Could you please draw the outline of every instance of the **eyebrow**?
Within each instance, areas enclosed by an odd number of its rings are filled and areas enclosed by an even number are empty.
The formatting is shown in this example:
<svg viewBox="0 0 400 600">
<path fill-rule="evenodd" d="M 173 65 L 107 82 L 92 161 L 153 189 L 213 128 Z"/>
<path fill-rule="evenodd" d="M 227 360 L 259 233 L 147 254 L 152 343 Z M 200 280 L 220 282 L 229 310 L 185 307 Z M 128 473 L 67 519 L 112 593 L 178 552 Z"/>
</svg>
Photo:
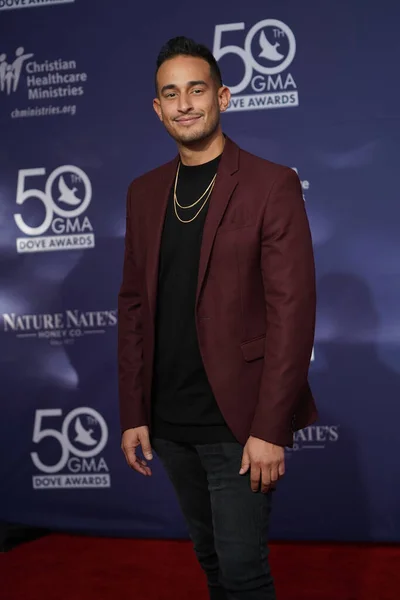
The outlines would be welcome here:
<svg viewBox="0 0 400 600">
<path fill-rule="evenodd" d="M 192 87 L 198 85 L 203 85 L 207 86 L 207 83 L 203 80 L 195 80 L 187 82 L 187 87 Z M 177 89 L 177 86 L 174 84 L 168 84 L 164 86 L 163 86 L 161 90 L 161 93 L 163 93 L 167 90 Z"/>
</svg>

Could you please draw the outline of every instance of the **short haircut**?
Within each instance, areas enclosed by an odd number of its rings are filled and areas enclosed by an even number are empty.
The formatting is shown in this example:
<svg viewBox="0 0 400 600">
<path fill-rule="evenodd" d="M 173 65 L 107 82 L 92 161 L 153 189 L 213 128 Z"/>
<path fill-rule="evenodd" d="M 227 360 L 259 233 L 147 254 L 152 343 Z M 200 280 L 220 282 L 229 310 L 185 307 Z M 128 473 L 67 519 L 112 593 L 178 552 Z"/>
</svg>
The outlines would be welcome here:
<svg viewBox="0 0 400 600">
<path fill-rule="evenodd" d="M 218 87 L 222 87 L 222 76 L 218 64 L 210 50 L 205 45 L 196 43 L 193 39 L 182 36 L 172 38 L 164 44 L 159 53 L 156 64 L 155 83 L 156 94 L 158 94 L 157 75 L 160 66 L 166 61 L 180 55 L 198 57 L 209 63 L 211 76 Z"/>
</svg>

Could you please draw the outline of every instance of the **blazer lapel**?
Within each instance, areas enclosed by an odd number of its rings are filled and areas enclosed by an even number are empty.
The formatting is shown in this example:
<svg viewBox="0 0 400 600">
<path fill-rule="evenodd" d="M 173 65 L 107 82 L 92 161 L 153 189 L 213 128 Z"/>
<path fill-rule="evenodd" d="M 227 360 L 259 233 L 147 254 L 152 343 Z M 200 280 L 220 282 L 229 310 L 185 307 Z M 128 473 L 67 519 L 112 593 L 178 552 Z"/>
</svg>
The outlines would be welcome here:
<svg viewBox="0 0 400 600">
<path fill-rule="evenodd" d="M 146 266 L 148 295 L 152 320 L 154 321 L 156 313 L 156 300 L 158 279 L 159 257 L 162 233 L 168 202 L 170 192 L 176 172 L 179 157 L 178 157 L 166 164 L 164 172 L 154 183 L 154 184 L 148 192 L 151 196 L 151 209 L 148 216 L 148 228 L 146 237 L 147 241 L 147 255 Z"/>
<path fill-rule="evenodd" d="M 226 140 L 224 149 L 218 169 L 215 185 L 210 199 L 210 203 L 204 226 L 200 255 L 196 299 L 196 310 L 207 269 L 213 245 L 217 230 L 234 191 L 238 183 L 239 155 L 240 150 L 238 146 L 226 136 Z"/>
</svg>

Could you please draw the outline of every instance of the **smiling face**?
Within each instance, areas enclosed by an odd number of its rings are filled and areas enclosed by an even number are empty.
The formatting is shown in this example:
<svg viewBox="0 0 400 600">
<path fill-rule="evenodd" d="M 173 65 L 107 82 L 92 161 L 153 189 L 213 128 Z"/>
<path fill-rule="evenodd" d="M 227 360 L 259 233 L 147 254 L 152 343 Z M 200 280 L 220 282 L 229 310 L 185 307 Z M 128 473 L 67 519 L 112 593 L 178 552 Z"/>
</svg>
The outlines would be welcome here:
<svg viewBox="0 0 400 600">
<path fill-rule="evenodd" d="M 160 67 L 157 74 L 158 97 L 154 99 L 153 104 L 154 109 L 170 135 L 180 144 L 188 145 L 208 139 L 218 130 L 220 122 L 220 114 L 228 107 L 230 96 L 229 90 L 224 86 L 218 87 L 218 83 L 213 79 L 208 62 L 201 58 L 183 55 L 179 55 L 164 62 Z"/>
</svg>

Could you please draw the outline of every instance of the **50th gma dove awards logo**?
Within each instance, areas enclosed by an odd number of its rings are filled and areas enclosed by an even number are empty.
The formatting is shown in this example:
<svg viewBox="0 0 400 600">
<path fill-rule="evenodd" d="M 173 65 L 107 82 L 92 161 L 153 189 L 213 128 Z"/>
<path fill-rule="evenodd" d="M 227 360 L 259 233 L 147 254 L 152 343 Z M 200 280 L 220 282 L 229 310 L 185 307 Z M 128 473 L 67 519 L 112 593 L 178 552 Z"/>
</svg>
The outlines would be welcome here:
<svg viewBox="0 0 400 600">
<path fill-rule="evenodd" d="M 52 5 L 61 4 L 74 3 L 76 0 L 0 0 L 0 11 L 5 10 L 20 9 L 27 8 L 31 8 Z"/>
<path fill-rule="evenodd" d="M 39 448 L 31 453 L 31 458 L 35 468 L 43 474 L 33 474 L 33 489 L 38 490 L 44 490 L 66 488 L 109 488 L 111 484 L 108 466 L 103 456 L 99 456 L 105 448 L 108 441 L 108 429 L 106 421 L 100 413 L 91 407 L 80 407 L 71 411 L 61 421 L 62 409 L 36 409 L 33 432 L 33 442 Z M 45 444 L 42 440 L 51 440 L 51 444 Z"/>
<path fill-rule="evenodd" d="M 240 111 L 275 108 L 294 107 L 300 105 L 296 83 L 291 73 L 287 71 L 295 57 L 296 51 L 296 40 L 292 31 L 284 22 L 274 19 L 266 19 L 258 22 L 250 28 L 241 45 L 226 42 L 233 33 L 245 30 L 247 24 L 243 22 L 216 25 L 214 34 L 213 53 L 216 60 L 220 61 L 223 57 L 231 56 L 236 58 L 235 66 L 241 63 L 234 71 L 243 74 L 242 79 L 229 86 L 232 96 L 228 111 Z"/>
<path fill-rule="evenodd" d="M 51 172 L 43 184 L 43 178 L 46 174 L 45 168 L 22 169 L 18 174 L 16 201 L 17 205 L 24 205 L 24 213 L 20 212 L 14 214 L 15 222 L 19 229 L 26 237 L 19 237 L 16 241 L 17 253 L 82 249 L 93 248 L 95 244 L 95 238 L 93 228 L 87 215 L 84 215 L 90 204 L 92 197 L 92 186 L 89 178 L 83 170 L 73 165 L 63 165 Z M 42 202 L 42 209 L 39 214 L 43 215 L 42 221 L 38 223 L 38 212 L 33 215 L 28 212 L 27 201 L 33 198 Z M 33 186 L 38 185 L 27 181 L 41 177 L 42 189 Z"/>
</svg>

